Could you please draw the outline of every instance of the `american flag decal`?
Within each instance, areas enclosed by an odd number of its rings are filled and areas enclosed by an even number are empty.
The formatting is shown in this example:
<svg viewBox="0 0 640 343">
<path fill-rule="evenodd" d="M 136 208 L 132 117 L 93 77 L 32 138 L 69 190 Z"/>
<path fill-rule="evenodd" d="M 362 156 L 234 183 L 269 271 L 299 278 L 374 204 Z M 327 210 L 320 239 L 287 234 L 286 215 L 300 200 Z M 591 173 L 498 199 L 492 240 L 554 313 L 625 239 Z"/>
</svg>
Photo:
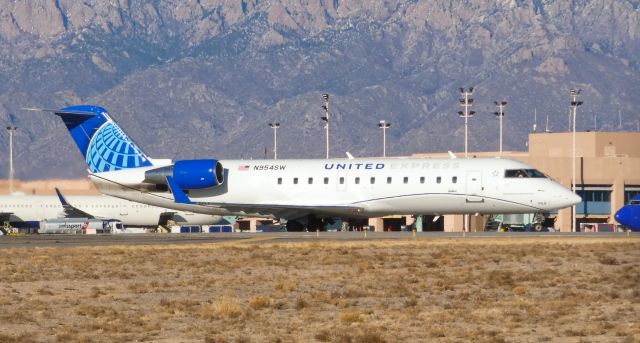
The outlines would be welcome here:
<svg viewBox="0 0 640 343">
<path fill-rule="evenodd" d="M 250 166 L 248 165 L 240 165 L 238 168 L 239 171 L 245 171 L 249 170 Z"/>
</svg>

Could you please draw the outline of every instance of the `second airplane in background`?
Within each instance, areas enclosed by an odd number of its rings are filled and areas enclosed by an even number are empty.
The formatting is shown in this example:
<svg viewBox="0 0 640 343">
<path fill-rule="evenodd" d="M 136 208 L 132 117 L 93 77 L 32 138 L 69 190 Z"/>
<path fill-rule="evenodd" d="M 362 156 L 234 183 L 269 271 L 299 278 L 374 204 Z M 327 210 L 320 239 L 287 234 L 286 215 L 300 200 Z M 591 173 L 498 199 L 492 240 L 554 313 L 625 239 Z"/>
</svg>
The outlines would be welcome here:
<svg viewBox="0 0 640 343">
<path fill-rule="evenodd" d="M 19 226 L 21 222 L 35 222 L 47 219 L 68 218 L 109 219 L 118 220 L 126 227 L 140 227 L 155 228 L 159 226 L 167 227 L 173 223 L 177 225 L 208 225 L 217 223 L 221 220 L 221 216 L 173 210 L 150 205 L 133 202 L 113 197 L 103 195 L 63 196 L 56 188 L 57 196 L 49 195 L 8 195 L 0 196 L 0 222 L 7 222 Z"/>
</svg>

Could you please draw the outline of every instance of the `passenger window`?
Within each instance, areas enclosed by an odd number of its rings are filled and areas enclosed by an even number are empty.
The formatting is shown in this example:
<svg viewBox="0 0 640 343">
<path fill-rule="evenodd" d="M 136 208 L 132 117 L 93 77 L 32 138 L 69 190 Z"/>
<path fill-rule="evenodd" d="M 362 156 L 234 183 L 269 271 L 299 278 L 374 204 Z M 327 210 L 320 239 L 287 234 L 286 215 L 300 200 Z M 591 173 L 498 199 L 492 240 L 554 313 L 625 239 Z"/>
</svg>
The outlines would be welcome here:
<svg viewBox="0 0 640 343">
<path fill-rule="evenodd" d="M 298 184 L 298 178 L 297 177 L 293 179 L 293 184 Z"/>
<path fill-rule="evenodd" d="M 339 184 L 344 184 L 344 177 L 340 177 L 339 180 Z"/>
<path fill-rule="evenodd" d="M 324 179 L 324 184 L 328 184 L 329 180 L 328 176 L 327 178 L 326 176 Z"/>
<path fill-rule="evenodd" d="M 308 178 L 308 184 L 313 184 L 313 178 L 309 177 L 311 178 Z"/>
<path fill-rule="evenodd" d="M 387 184 L 391 184 L 392 182 L 392 177 L 387 177 Z"/>
<path fill-rule="evenodd" d="M 425 177 L 420 177 L 420 183 L 423 184 L 425 183 Z"/>
<path fill-rule="evenodd" d="M 282 178 L 281 177 L 277 179 L 277 184 L 280 185 L 282 184 Z"/>
<path fill-rule="evenodd" d="M 452 183 L 455 183 L 453 184 L 457 183 L 457 176 L 453 176 L 455 177 L 452 177 Z"/>
<path fill-rule="evenodd" d="M 439 175 L 436 179 L 436 183 L 440 184 L 441 182 L 441 178 Z"/>
<path fill-rule="evenodd" d="M 375 184 L 375 177 L 371 177 L 370 179 L 370 183 L 373 184 Z"/>
<path fill-rule="evenodd" d="M 406 185 L 408 182 L 408 177 L 405 176 L 403 180 L 403 181 Z"/>
<path fill-rule="evenodd" d="M 355 177 L 355 184 L 359 184 L 360 182 L 360 178 L 359 177 Z"/>
</svg>

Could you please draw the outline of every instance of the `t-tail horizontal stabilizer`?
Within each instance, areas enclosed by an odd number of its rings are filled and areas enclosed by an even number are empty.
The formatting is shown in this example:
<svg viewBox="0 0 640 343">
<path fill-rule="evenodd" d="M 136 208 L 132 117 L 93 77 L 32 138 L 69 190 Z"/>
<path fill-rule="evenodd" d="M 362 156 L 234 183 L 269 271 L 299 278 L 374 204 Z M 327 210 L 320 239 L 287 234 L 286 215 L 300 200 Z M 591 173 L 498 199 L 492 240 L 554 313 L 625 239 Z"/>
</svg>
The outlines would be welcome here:
<svg viewBox="0 0 640 343">
<path fill-rule="evenodd" d="M 23 110 L 52 112 L 61 118 L 85 160 L 91 173 L 114 171 L 118 170 L 152 166 L 152 161 L 144 153 L 125 133 L 108 114 L 104 108 L 90 105 L 80 105 L 63 108 L 59 110 L 26 108 Z"/>
<path fill-rule="evenodd" d="M 193 204 L 193 203 L 184 192 L 177 184 L 174 179 L 170 176 L 166 176 L 167 184 L 169 187 L 174 197 L 174 201 L 177 203 L 189 204 Z"/>
</svg>

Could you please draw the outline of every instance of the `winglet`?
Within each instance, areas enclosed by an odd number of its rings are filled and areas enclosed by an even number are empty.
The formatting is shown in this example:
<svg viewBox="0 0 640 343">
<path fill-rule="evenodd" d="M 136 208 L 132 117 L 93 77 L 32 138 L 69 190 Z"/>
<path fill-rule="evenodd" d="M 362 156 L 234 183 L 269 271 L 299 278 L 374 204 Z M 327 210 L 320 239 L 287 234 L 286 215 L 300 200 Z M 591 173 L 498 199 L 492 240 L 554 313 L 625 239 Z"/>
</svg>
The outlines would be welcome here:
<svg viewBox="0 0 640 343">
<path fill-rule="evenodd" d="M 70 204 L 69 203 L 57 187 L 54 187 L 55 190 L 61 204 L 66 217 L 84 217 L 93 219 L 95 216 L 79 209 Z"/>
<path fill-rule="evenodd" d="M 64 197 L 57 187 L 54 188 L 59 199 L 59 200 L 63 207 L 65 207 L 69 206 L 69 204 Z"/>
<path fill-rule="evenodd" d="M 174 201 L 177 203 L 189 204 L 193 204 L 193 203 L 179 186 L 175 183 L 174 179 L 170 176 L 166 176 L 167 183 L 174 197 Z"/>
</svg>

